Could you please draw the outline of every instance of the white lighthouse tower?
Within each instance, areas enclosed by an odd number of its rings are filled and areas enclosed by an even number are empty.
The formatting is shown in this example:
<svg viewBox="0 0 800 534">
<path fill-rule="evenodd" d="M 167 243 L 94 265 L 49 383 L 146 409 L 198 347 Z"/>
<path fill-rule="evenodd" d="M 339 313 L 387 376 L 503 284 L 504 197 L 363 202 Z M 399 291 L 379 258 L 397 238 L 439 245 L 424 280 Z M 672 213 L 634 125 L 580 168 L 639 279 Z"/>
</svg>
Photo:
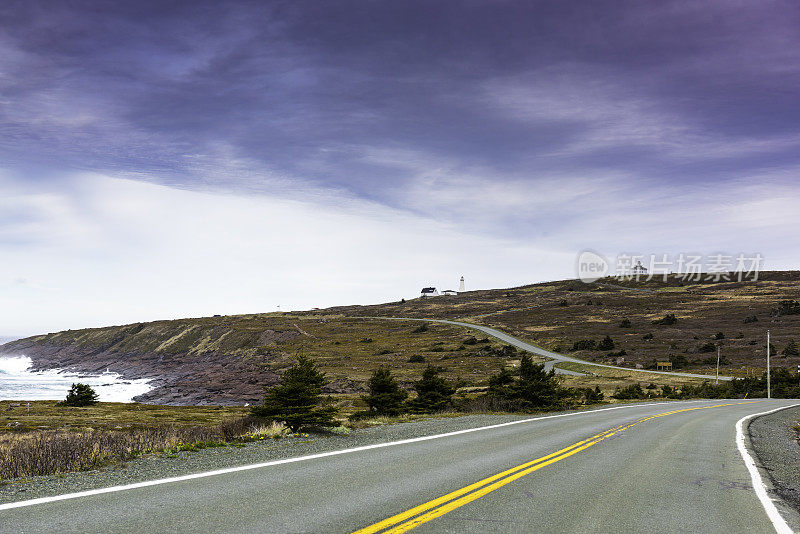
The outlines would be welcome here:
<svg viewBox="0 0 800 534">
<path fill-rule="evenodd" d="M 461 276 L 459 284 L 458 292 L 460 293 L 465 292 L 465 281 L 463 276 Z"/>
</svg>

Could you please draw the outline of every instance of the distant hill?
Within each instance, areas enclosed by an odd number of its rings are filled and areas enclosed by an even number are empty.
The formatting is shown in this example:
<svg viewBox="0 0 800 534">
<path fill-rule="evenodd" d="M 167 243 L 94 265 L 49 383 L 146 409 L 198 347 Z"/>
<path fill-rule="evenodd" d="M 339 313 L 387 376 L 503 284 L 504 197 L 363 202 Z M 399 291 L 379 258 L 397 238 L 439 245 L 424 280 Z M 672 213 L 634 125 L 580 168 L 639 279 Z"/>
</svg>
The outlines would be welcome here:
<svg viewBox="0 0 800 534">
<path fill-rule="evenodd" d="M 687 283 L 675 277 L 664 281 L 630 282 L 606 278 L 590 285 L 571 280 L 366 306 L 348 306 L 303 312 L 260 314 L 176 320 L 61 332 L 23 339 L 1 346 L 0 352 L 27 354 L 39 368 L 66 367 L 86 372 L 117 371 L 129 378 L 156 377 L 157 388 L 143 397 L 142 401 L 177 404 L 229 404 L 258 401 L 263 393 L 262 387 L 275 384 L 279 372 L 299 350 L 314 357 L 332 380 L 328 391 L 350 393 L 361 391 L 370 372 L 378 366 L 388 366 L 408 385 L 428 362 L 443 366 L 445 376 L 460 378 L 467 385 L 484 385 L 488 376 L 512 360 L 498 350 L 501 345 L 458 327 L 443 325 L 370 320 L 363 317 L 453 318 L 493 326 L 557 352 L 565 352 L 590 361 L 615 363 L 622 357 L 624 366 L 650 367 L 657 361 L 671 360 L 690 372 L 708 372 L 716 361 L 715 344 L 721 345 L 724 374 L 760 373 L 764 365 L 766 330 L 770 329 L 777 353 L 773 365 L 794 368 L 800 363 L 800 355 L 782 354 L 793 339 L 800 344 L 800 317 L 792 303 L 800 299 L 800 271 L 762 273 L 758 282 L 716 282 Z M 584 348 L 607 337 L 611 337 L 615 348 L 602 350 Z M 675 324 L 653 324 L 668 315 L 675 315 Z M 412 355 L 422 355 L 426 363 L 407 363 Z"/>
<path fill-rule="evenodd" d="M 375 366 L 388 366 L 406 386 L 418 377 L 427 362 L 447 362 L 446 375 L 465 378 L 471 383 L 479 383 L 489 373 L 496 372 L 505 360 L 499 356 L 500 343 L 475 341 L 465 329 L 433 324 L 420 329 L 420 324 L 356 319 L 333 315 L 264 314 L 176 320 L 58 332 L 19 340 L 0 347 L 0 353 L 23 354 L 31 357 L 36 368 L 67 368 L 81 372 L 96 373 L 109 369 L 128 378 L 155 377 L 155 389 L 136 400 L 166 404 L 240 404 L 263 399 L 263 387 L 274 385 L 281 370 L 287 366 L 292 355 L 302 352 L 315 358 L 331 379 L 326 391 L 333 393 L 363 392 L 365 383 Z M 408 363 L 414 355 L 423 356 L 424 362 Z"/>
<path fill-rule="evenodd" d="M 453 297 L 442 297 L 373 306 L 334 308 L 330 310 L 346 315 L 456 318 L 495 327 L 553 351 L 567 353 L 591 361 L 613 364 L 621 356 L 626 366 L 652 367 L 656 360 L 677 360 L 684 370 L 695 372 L 709 371 L 716 364 L 716 351 L 710 344 L 720 344 L 723 368 L 727 374 L 744 375 L 764 368 L 766 352 L 766 331 L 770 329 L 772 342 L 776 350 L 774 365 L 795 369 L 800 363 L 800 355 L 782 354 L 793 340 L 800 346 L 800 305 L 783 310 L 781 303 L 800 301 L 800 271 L 761 272 L 758 281 L 687 282 L 676 276 L 639 282 L 605 278 L 589 285 L 573 280 L 538 284 L 514 288 L 471 292 Z M 598 343 L 607 335 L 611 337 L 615 346 L 612 350 L 572 350 L 576 343 L 586 340 Z M 675 315 L 677 322 L 671 325 L 653 324 L 669 314 Z M 625 356 L 609 355 L 624 350 Z M 620 326 L 627 320 L 631 326 Z"/>
</svg>

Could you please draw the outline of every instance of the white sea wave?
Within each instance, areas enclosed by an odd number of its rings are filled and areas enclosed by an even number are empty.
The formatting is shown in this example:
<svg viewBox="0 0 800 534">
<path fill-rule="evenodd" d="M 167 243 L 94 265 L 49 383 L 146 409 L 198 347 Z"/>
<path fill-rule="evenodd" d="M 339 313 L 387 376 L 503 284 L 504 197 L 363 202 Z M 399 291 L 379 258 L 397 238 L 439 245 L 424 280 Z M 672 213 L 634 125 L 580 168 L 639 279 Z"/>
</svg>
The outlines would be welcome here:
<svg viewBox="0 0 800 534">
<path fill-rule="evenodd" d="M 72 384 L 78 382 L 89 384 L 98 394 L 99 400 L 110 402 L 131 402 L 133 397 L 143 394 L 152 389 L 149 383 L 151 379 L 125 380 L 117 373 L 107 372 L 97 375 L 89 375 L 53 370 L 34 372 L 30 371 L 31 359 L 25 356 L 0 356 L 0 400 L 63 400 Z"/>
</svg>

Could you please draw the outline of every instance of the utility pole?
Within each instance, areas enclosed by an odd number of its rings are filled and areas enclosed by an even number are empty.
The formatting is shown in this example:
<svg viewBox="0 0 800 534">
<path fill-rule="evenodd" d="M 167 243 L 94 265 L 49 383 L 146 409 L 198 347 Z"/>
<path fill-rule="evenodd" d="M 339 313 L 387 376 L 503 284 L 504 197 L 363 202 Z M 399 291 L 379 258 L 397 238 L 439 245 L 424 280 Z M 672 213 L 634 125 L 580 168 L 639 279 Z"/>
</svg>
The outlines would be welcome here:
<svg viewBox="0 0 800 534">
<path fill-rule="evenodd" d="M 767 398 L 770 399 L 771 397 L 770 368 L 770 332 L 768 329 L 767 334 Z"/>
<path fill-rule="evenodd" d="M 717 359 L 716 372 L 715 385 L 718 385 L 719 374 L 720 354 L 720 346 L 721 345 L 717 344 Z"/>
</svg>

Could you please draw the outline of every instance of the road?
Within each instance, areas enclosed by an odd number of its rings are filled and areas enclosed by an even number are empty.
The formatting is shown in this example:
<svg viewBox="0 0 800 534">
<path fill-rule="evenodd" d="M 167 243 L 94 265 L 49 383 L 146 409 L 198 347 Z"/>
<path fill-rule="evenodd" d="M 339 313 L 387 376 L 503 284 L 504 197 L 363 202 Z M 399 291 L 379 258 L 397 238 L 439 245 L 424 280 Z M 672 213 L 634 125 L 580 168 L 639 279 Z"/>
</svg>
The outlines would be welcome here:
<svg viewBox="0 0 800 534">
<path fill-rule="evenodd" d="M 750 474 L 736 444 L 736 423 L 745 416 L 796 404 L 797 400 L 721 401 L 716 400 L 629 405 L 563 415 L 541 417 L 469 431 L 317 457 L 88 496 L 7 509 L 0 505 L 0 532 L 20 534 L 28 532 L 195 532 L 401 532 L 413 526 L 415 532 L 687 532 L 764 533 L 776 531 L 753 487 Z"/>
<path fill-rule="evenodd" d="M 584 373 L 559 368 L 553 366 L 566 362 L 586 364 L 598 367 L 628 371 L 635 371 L 633 369 L 591 362 L 553 352 L 523 341 L 504 332 L 490 327 L 458 321 L 439 319 L 401 318 L 389 317 L 359 317 L 363 319 L 373 319 L 430 322 L 448 324 L 467 328 L 479 331 L 518 348 L 549 359 L 544 365 L 548 371 L 554 368 L 558 374 L 585 376 Z M 637 369 L 636 372 L 685 377 L 715 379 L 711 375 Z M 732 377 L 720 375 L 719 380 L 727 381 L 732 380 Z"/>
</svg>

